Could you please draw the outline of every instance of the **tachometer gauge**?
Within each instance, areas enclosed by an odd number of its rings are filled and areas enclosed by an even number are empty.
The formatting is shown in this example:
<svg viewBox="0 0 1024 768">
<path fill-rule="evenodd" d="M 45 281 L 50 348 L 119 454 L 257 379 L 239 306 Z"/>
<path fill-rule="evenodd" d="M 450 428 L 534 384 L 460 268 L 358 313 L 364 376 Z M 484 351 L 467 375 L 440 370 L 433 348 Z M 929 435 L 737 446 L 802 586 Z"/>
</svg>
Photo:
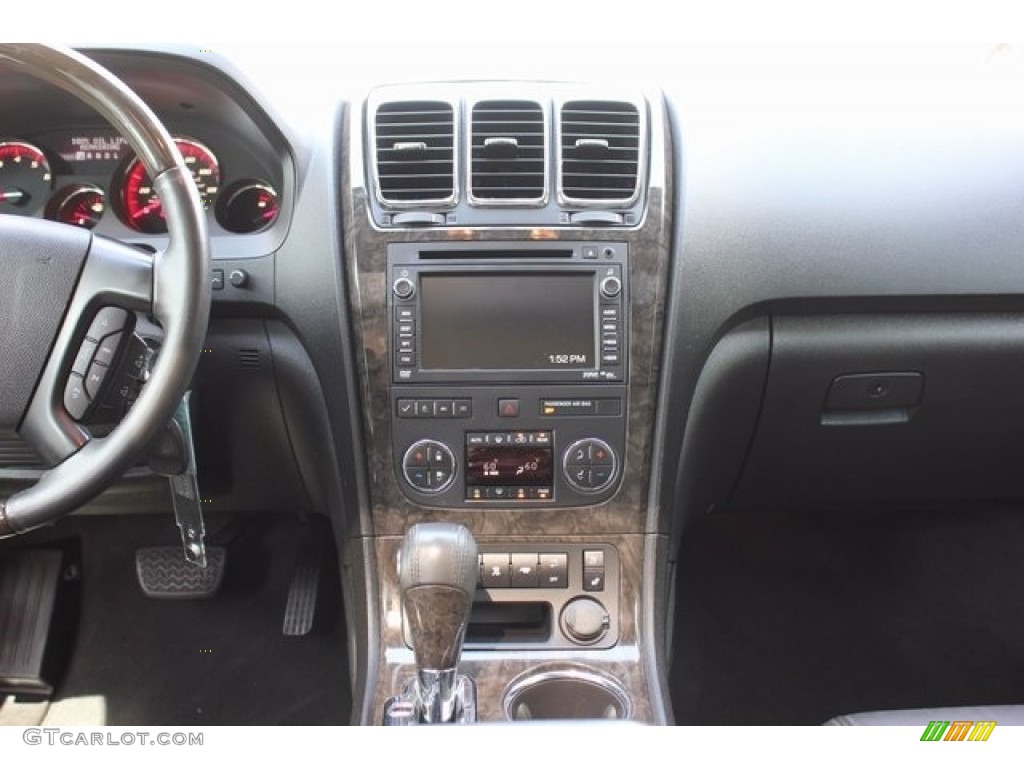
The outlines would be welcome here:
<svg viewBox="0 0 1024 768">
<path fill-rule="evenodd" d="M 126 225 L 140 232 L 155 234 L 166 232 L 166 224 L 162 207 L 148 174 L 140 161 L 136 158 L 131 161 L 114 184 L 120 188 L 119 203 L 119 214 Z M 175 142 L 195 182 L 204 208 L 208 208 L 219 190 L 220 170 L 216 157 L 208 148 L 193 140 L 175 137 Z"/>
<path fill-rule="evenodd" d="M 261 230 L 269 226 L 275 221 L 279 211 L 278 194 L 268 183 L 257 180 L 247 179 L 231 184 L 222 194 L 217 205 L 217 219 L 226 230 L 236 233 L 249 233 Z"/>
<path fill-rule="evenodd" d="M 52 188 L 52 173 L 45 154 L 37 147 L 27 143 L 18 141 L 0 142 L 0 213 L 28 213 L 40 207 Z"/>
<path fill-rule="evenodd" d="M 45 213 L 46 218 L 90 229 L 94 228 L 99 222 L 105 210 L 105 196 L 103 190 L 91 184 L 74 184 L 60 189 L 48 202 Z"/>
</svg>

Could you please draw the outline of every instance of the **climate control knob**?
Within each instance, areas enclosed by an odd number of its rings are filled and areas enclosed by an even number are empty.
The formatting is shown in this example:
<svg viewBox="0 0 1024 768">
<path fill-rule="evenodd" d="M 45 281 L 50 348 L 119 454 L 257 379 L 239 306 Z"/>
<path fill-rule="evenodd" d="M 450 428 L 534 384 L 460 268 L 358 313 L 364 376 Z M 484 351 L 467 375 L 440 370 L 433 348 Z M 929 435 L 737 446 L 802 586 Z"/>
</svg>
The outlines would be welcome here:
<svg viewBox="0 0 1024 768">
<path fill-rule="evenodd" d="M 427 439 L 419 441 L 410 446 L 404 455 L 402 468 L 404 477 L 408 484 L 420 493 L 437 494 L 447 490 L 454 482 L 456 470 L 455 458 L 449 447 L 442 442 Z"/>
<path fill-rule="evenodd" d="M 585 438 L 571 444 L 563 455 L 563 470 L 568 483 L 574 488 L 585 493 L 595 493 L 605 490 L 613 483 L 617 470 L 617 457 L 609 445 L 602 440 L 595 438 Z"/>
</svg>

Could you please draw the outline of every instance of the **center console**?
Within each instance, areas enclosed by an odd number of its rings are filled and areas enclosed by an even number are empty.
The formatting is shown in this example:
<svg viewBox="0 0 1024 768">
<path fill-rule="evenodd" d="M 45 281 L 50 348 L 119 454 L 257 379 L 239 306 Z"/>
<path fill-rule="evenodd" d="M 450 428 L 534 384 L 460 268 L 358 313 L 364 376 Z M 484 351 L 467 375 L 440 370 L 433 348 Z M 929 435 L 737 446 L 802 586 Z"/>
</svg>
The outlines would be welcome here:
<svg viewBox="0 0 1024 768">
<path fill-rule="evenodd" d="M 550 717 L 612 717 L 657 723 L 669 720 L 656 657 L 655 585 L 648 569 L 664 539 L 649 505 L 656 400 L 671 230 L 671 152 L 661 100 L 548 83 L 419 84 L 377 90 L 345 123 L 344 205 L 346 276 L 353 314 L 364 416 L 368 495 L 346 557 L 354 573 L 361 573 L 370 603 L 352 612 L 369 618 L 365 634 L 355 633 L 353 668 L 367 671 L 357 684 L 358 723 L 380 724 L 386 704 L 399 714 L 411 679 L 422 678 L 423 615 L 409 623 L 409 591 L 398 582 L 400 554 L 407 534 L 422 523 L 464 526 L 476 541 L 475 581 L 456 678 L 474 690 L 472 716 L 481 721 Z"/>
</svg>

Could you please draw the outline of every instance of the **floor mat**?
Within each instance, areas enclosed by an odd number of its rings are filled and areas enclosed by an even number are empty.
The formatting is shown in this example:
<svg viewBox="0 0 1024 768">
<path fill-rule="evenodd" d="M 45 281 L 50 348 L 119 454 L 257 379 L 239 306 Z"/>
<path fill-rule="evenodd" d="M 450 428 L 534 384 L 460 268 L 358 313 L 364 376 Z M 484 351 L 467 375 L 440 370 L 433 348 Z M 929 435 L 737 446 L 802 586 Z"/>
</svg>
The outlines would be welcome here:
<svg viewBox="0 0 1024 768">
<path fill-rule="evenodd" d="M 1024 703 L 1024 512 L 998 509 L 947 512 L 881 512 L 851 516 L 832 514 L 789 516 L 764 512 L 716 514 L 695 524 L 685 535 L 680 555 L 670 688 L 678 724 L 820 724 L 836 714 L 866 710 L 958 705 Z"/>
<path fill-rule="evenodd" d="M 46 538 L 80 536 L 82 549 L 80 622 L 73 654 L 57 696 L 62 700 L 102 696 L 108 725 L 163 725 L 348 724 L 350 696 L 344 626 L 334 559 L 328 562 L 330 587 L 322 605 L 316 631 L 305 637 L 283 637 L 281 627 L 295 557 L 306 528 L 296 517 L 262 516 L 242 522 L 214 515 L 206 519 L 210 538 L 228 546 L 228 566 L 220 593 L 208 600 L 157 600 L 144 597 L 135 576 L 135 551 L 138 547 L 180 543 L 171 517 L 170 516 L 70 518 L 44 534 Z"/>
</svg>

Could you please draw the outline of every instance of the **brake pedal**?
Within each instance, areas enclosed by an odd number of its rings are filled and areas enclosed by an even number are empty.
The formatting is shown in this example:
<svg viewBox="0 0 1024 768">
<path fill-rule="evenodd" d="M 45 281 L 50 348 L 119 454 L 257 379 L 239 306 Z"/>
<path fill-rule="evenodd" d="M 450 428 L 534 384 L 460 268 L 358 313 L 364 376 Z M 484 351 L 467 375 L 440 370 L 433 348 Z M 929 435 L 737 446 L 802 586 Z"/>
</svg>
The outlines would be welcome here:
<svg viewBox="0 0 1024 768">
<path fill-rule="evenodd" d="M 224 547 L 206 546 L 206 568 L 183 559 L 181 546 L 142 547 L 136 553 L 136 572 L 140 586 L 147 597 L 162 599 L 198 599 L 209 598 L 216 594 L 222 584 L 227 556 Z"/>
</svg>

